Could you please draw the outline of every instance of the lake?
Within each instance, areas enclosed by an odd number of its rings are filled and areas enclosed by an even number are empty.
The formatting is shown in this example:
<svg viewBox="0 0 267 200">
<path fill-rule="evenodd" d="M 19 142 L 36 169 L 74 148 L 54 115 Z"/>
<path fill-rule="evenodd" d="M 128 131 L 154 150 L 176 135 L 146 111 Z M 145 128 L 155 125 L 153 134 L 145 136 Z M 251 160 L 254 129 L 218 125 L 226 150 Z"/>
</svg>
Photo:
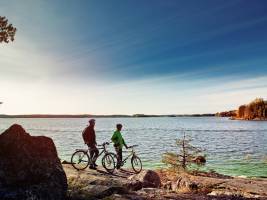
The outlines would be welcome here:
<svg viewBox="0 0 267 200">
<path fill-rule="evenodd" d="M 256 177 L 267 176 L 267 121 L 233 121 L 226 118 L 206 117 L 152 117 L 150 118 L 96 118 L 96 132 L 98 144 L 110 140 L 117 123 L 123 123 L 123 128 L 122 133 L 128 145 L 138 144 L 137 151 L 143 162 L 144 168 L 156 168 L 164 166 L 161 162 L 162 154 L 167 151 L 177 151 L 175 144 L 175 139 L 181 137 L 184 132 L 193 139 L 192 144 L 204 148 L 207 159 L 207 165 L 202 169 L 209 170 L 213 170 L 227 175 Z M 0 131 L 2 132 L 10 126 L 15 123 L 21 124 L 30 135 L 44 135 L 52 138 L 54 140 L 60 159 L 70 160 L 71 155 L 76 148 L 85 148 L 82 138 L 81 133 L 88 123 L 86 118 L 77 119 L 21 119 L 0 119 Z M 114 150 L 110 144 L 110 150 Z"/>
</svg>

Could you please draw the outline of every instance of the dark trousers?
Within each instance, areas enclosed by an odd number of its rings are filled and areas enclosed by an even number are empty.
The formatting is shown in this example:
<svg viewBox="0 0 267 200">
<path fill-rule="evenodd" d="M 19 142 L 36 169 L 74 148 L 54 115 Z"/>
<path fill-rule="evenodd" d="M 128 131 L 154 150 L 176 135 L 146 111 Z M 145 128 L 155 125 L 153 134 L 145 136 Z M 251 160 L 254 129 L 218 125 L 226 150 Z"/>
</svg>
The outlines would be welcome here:
<svg viewBox="0 0 267 200">
<path fill-rule="evenodd" d="M 91 165 L 94 165 L 98 157 L 99 153 L 99 151 L 95 145 L 91 146 L 88 145 L 91 159 L 92 162 Z"/>
<path fill-rule="evenodd" d="M 118 147 L 115 147 L 116 153 L 117 153 L 118 161 L 119 165 L 122 161 L 122 148 Z"/>
</svg>

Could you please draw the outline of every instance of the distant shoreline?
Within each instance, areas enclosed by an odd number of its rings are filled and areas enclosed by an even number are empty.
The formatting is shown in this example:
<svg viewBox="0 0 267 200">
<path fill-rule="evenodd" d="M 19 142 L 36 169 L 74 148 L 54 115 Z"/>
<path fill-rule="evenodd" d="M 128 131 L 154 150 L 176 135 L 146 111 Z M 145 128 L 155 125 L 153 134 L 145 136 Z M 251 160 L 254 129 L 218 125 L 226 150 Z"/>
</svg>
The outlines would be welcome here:
<svg viewBox="0 0 267 200">
<path fill-rule="evenodd" d="M 238 107 L 238 109 L 234 110 L 227 111 L 221 112 L 216 113 L 216 116 L 219 117 L 228 117 L 232 120 L 236 120 L 255 121 L 267 121 L 267 101 L 262 98 L 257 98 L 248 104 L 244 104 Z"/>
<path fill-rule="evenodd" d="M 267 121 L 267 118 L 265 118 L 259 119 L 261 118 L 248 119 L 242 118 L 232 117 L 228 119 L 232 120 L 243 121 Z"/>
<path fill-rule="evenodd" d="M 0 114 L 0 118 L 136 118 L 155 117 L 213 117 L 216 115 L 214 114 L 193 114 L 175 115 L 146 115 L 142 114 L 128 115 L 90 115 L 86 114 L 78 115 L 68 115 L 46 114 L 39 114 L 21 115 L 6 115 L 2 114 L 1 116 Z"/>
</svg>

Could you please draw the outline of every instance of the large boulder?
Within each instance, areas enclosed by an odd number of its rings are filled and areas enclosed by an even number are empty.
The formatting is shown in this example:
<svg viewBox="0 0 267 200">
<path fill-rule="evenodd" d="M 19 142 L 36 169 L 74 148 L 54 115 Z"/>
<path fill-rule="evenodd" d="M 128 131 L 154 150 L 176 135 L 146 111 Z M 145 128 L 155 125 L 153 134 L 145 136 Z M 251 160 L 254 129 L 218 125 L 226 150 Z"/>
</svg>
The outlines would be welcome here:
<svg viewBox="0 0 267 200">
<path fill-rule="evenodd" d="M 23 200 L 27 199 L 42 200 L 58 200 L 65 199 L 67 190 L 67 179 L 57 154 L 56 148 L 52 139 L 44 136 L 31 136 L 19 125 L 15 124 L 0 135 L 0 200 L 17 200 L 15 199 Z"/>
<path fill-rule="evenodd" d="M 133 175 L 128 178 L 130 180 L 134 183 L 138 183 L 138 186 L 141 182 L 142 183 L 142 187 L 147 188 L 149 187 L 154 188 L 159 188 L 161 185 L 161 180 L 159 176 L 155 171 L 149 170 L 144 170 L 137 174 Z"/>
</svg>

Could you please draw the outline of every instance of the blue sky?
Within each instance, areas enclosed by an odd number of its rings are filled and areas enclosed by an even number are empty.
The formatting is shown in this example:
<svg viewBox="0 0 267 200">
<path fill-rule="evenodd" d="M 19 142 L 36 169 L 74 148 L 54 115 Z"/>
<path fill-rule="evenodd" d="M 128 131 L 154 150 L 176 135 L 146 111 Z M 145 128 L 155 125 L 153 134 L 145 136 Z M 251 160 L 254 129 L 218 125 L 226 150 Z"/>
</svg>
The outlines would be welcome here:
<svg viewBox="0 0 267 200">
<path fill-rule="evenodd" d="M 247 103 L 257 97 L 267 98 L 267 2 L 263 0 L 248 1 L 242 0 L 223 0 L 181 1 L 177 0 L 159 1 L 140 0 L 136 1 L 123 0 L 103 1 L 44 1 L 28 0 L 24 1 L 0 0 L 0 15 L 8 18 L 18 29 L 15 43 L 0 45 L 0 101 L 4 102 L 0 108 L 0 113 L 14 114 L 33 113 L 53 113 L 132 114 L 137 113 L 156 114 L 211 113 L 235 108 L 241 104 Z"/>
</svg>

